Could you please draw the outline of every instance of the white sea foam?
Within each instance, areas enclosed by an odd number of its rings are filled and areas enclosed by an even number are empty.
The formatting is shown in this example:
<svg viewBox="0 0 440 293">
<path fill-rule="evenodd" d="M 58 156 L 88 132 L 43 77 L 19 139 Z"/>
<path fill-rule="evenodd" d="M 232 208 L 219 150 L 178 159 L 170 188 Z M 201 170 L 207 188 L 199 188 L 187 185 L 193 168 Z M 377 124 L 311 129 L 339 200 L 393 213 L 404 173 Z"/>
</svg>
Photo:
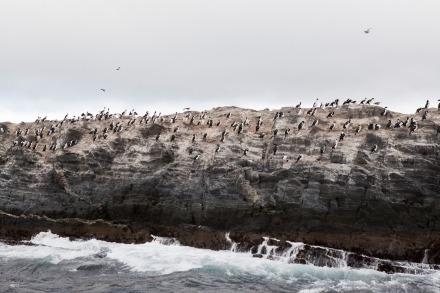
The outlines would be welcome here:
<svg viewBox="0 0 440 293">
<path fill-rule="evenodd" d="M 41 232 L 29 241 L 32 245 L 22 245 L 12 246 L 0 243 L 0 259 L 41 259 L 56 264 L 68 260 L 79 258 L 90 258 L 97 254 L 104 254 L 106 259 L 117 261 L 133 272 L 149 275 L 162 275 L 193 270 L 203 270 L 209 272 L 215 272 L 230 276 L 252 275 L 267 281 L 293 283 L 299 279 L 308 280 L 310 284 L 309 288 L 304 288 L 302 292 L 319 292 L 323 288 L 331 288 L 337 292 L 363 288 L 367 290 L 372 286 L 379 286 L 383 289 L 387 286 L 397 287 L 404 283 L 418 282 L 427 283 L 433 288 L 440 287 L 440 273 L 436 272 L 429 275 L 414 275 L 402 274 L 388 275 L 384 273 L 368 269 L 352 269 L 345 267 L 336 268 L 318 267 L 311 265 L 289 264 L 282 261 L 274 261 L 263 258 L 254 258 L 248 253 L 240 253 L 229 251 L 214 251 L 181 246 L 171 240 L 172 245 L 165 245 L 161 243 L 165 239 L 157 238 L 152 242 L 141 244 L 127 244 L 113 243 L 91 239 L 86 241 L 77 240 L 72 241 L 67 238 L 59 236 L 50 232 Z"/>
</svg>

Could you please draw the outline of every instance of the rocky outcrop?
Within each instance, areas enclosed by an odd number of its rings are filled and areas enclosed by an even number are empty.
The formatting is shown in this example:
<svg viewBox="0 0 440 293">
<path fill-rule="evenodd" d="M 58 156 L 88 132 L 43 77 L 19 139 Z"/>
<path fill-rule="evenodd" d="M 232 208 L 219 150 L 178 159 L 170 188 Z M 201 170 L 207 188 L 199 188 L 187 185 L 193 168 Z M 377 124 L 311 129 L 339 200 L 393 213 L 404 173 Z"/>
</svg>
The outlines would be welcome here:
<svg viewBox="0 0 440 293">
<path fill-rule="evenodd" d="M 412 115 L 418 122 L 418 129 L 410 135 L 408 127 L 386 129 L 387 120 L 406 120 L 406 115 L 390 112 L 383 116 L 381 106 L 346 105 L 328 109 L 318 108 L 314 116 L 306 115 L 307 110 L 286 107 L 275 111 L 257 111 L 232 107 L 217 108 L 206 113 L 204 119 L 198 124 L 201 113 L 192 111 L 178 114 L 174 123 L 171 115 L 156 119 L 155 124 L 142 118 L 125 117 L 85 121 L 51 121 L 18 124 L 0 123 L 3 130 L 0 135 L 0 237 L 25 238 L 45 229 L 64 235 L 78 237 L 95 237 L 112 241 L 135 242 L 149 241 L 151 235 L 177 237 L 182 244 L 205 248 L 222 249 L 230 247 L 223 234 L 229 230 L 231 239 L 241 245 L 241 249 L 250 249 L 263 243 L 263 236 L 272 236 L 284 241 L 298 241 L 313 245 L 325 246 L 379 258 L 440 264 L 440 137 L 437 133 L 440 115 L 433 109 L 427 119 L 420 122 L 422 113 Z M 103 130 L 112 122 L 119 122 L 125 127 L 120 131 L 109 130 L 107 139 L 103 139 Z M 251 121 L 240 134 L 230 125 L 244 121 L 246 117 Z M 43 134 L 34 150 L 36 130 L 44 127 Z M 343 130 L 346 135 L 333 150 L 332 146 Z M 368 124 L 381 124 L 380 130 L 368 129 Z M 90 131 L 96 127 L 99 135 L 95 141 Z M 263 119 L 260 129 L 255 131 L 259 115 Z M 57 146 L 55 152 L 48 149 L 55 141 Z M 336 112 L 332 118 L 326 118 L 330 110 Z M 328 128 L 334 121 L 337 125 L 333 131 Z M 298 123 L 305 121 L 303 128 L 298 131 Z M 275 113 L 281 111 L 284 115 L 275 119 Z M 327 147 L 321 156 L 320 150 L 325 143 Z M 53 125 L 54 134 L 46 134 Z M 312 126 L 314 119 L 319 119 L 318 125 Z M 34 141 L 28 148 L 25 141 Z M 358 124 L 363 128 L 356 134 Z M 370 151 L 377 144 L 377 152 Z M 206 123 L 212 118 L 212 127 Z M 350 118 L 351 123 L 342 128 Z M 18 127 L 23 132 L 17 135 Z M 78 142 L 69 147 L 71 141 Z"/>
</svg>

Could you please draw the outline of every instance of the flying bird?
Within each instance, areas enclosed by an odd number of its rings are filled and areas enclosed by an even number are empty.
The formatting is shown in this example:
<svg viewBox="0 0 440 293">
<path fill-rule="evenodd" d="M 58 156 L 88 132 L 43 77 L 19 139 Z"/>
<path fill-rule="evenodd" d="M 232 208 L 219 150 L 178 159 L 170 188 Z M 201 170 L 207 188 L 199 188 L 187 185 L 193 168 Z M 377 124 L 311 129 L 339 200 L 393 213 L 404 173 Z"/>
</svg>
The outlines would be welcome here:
<svg viewBox="0 0 440 293">
<path fill-rule="evenodd" d="M 101 89 L 101 91 L 105 92 L 105 89 Z"/>
<path fill-rule="evenodd" d="M 120 70 L 121 67 L 119 67 L 115 70 Z"/>
<path fill-rule="evenodd" d="M 363 32 L 366 34 L 370 33 L 370 30 L 373 28 L 369 28 Z"/>
<path fill-rule="evenodd" d="M 187 108 L 183 108 L 184 112 L 186 110 L 190 110 L 190 108 L 188 106 Z"/>
</svg>

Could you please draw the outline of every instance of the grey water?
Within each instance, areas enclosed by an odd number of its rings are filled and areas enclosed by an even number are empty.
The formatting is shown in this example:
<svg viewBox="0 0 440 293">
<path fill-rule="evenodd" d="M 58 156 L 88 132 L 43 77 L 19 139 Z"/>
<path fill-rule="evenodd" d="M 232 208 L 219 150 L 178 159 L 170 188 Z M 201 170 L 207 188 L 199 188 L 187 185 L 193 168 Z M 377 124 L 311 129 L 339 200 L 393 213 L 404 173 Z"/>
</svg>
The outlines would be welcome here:
<svg viewBox="0 0 440 293">
<path fill-rule="evenodd" d="M 436 271 L 420 275 L 406 274 L 388 274 L 369 269 L 331 268 L 297 264 L 252 257 L 251 253 L 239 253 L 231 251 L 214 251 L 182 246 L 176 242 L 166 245 L 159 238 L 151 243 L 139 244 L 122 244 L 99 241 L 94 239 L 86 241 L 72 241 L 49 232 L 42 232 L 34 237 L 27 243 L 20 245 L 8 245 L 0 242 L 0 292 L 299 292 L 303 293 L 334 292 L 440 292 L 440 272 Z"/>
</svg>

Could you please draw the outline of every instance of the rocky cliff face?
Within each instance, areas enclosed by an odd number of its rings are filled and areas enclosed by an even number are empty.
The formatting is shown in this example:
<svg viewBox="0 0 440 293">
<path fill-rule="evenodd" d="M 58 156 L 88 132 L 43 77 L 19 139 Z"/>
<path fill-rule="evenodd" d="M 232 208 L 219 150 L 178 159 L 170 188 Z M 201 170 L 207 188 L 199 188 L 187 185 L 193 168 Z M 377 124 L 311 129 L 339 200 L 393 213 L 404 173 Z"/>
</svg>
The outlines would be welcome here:
<svg viewBox="0 0 440 293">
<path fill-rule="evenodd" d="M 300 241 L 313 245 L 321 245 L 382 258 L 431 263 L 440 264 L 440 153 L 438 129 L 440 114 L 436 109 L 430 109 L 427 119 L 422 121 L 423 112 L 409 116 L 416 119 L 418 127 L 411 135 L 408 126 L 393 128 L 398 118 L 405 122 L 407 115 L 391 112 L 381 115 L 383 107 L 353 104 L 329 108 L 317 108 L 313 116 L 307 114 L 309 109 L 287 108 L 258 111 L 233 107 L 218 108 L 207 112 L 197 125 L 203 113 L 191 111 L 152 119 L 131 116 L 104 119 L 52 121 L 16 124 L 0 123 L 0 194 L 0 236 L 18 239 L 49 228 L 60 234 L 74 236 L 93 236 L 113 241 L 138 242 L 147 241 L 151 235 L 178 237 L 182 244 L 223 250 L 231 245 L 224 238 L 224 231 L 245 250 L 261 244 L 264 236 L 272 236 L 284 241 Z M 118 122 L 124 127 L 119 132 L 109 128 Z M 109 127 L 107 138 L 103 137 L 105 127 Z M 392 120 L 392 128 L 386 128 L 388 120 Z M 97 128 L 96 138 L 90 131 Z M 55 143 L 56 151 L 48 148 Z M 335 116 L 326 118 L 332 110 Z M 257 131 L 259 116 L 262 123 Z M 342 131 L 346 136 L 339 141 Z M 53 134 L 47 133 L 53 125 Z M 375 144 L 378 151 L 371 152 Z M 328 129 L 335 121 L 335 128 Z M 312 126 L 315 119 L 320 121 Z"/>
</svg>

